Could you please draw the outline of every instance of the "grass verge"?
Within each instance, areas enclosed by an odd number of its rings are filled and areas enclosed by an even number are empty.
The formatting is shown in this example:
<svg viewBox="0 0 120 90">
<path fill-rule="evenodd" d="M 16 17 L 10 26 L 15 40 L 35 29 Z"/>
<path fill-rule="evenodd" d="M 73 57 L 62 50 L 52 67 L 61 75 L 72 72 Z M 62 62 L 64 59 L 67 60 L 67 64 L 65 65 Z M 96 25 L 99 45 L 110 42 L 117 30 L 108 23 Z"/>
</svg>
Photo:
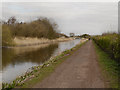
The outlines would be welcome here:
<svg viewBox="0 0 120 90">
<path fill-rule="evenodd" d="M 84 44 L 88 41 L 84 41 L 86 42 L 83 42 L 70 49 L 63 52 L 59 55 L 47 61 L 42 65 L 33 67 L 30 69 L 33 71 L 27 72 L 26 71 L 25 75 L 18 78 L 9 84 L 5 83 L 2 84 L 2 88 L 5 90 L 6 88 L 6 90 L 14 88 L 31 88 L 36 84 L 39 82 L 40 82 L 45 78 L 51 74 L 53 71 L 54 73 L 55 68 L 61 64 L 63 62 L 71 55 L 77 50 Z"/>
<path fill-rule="evenodd" d="M 118 82 L 119 78 L 119 70 L 118 63 L 114 60 L 110 58 L 108 54 L 101 50 L 93 40 L 94 44 L 95 47 L 96 51 L 96 52 L 98 56 L 98 61 L 102 71 L 102 73 L 104 77 L 106 86 L 109 88 L 115 88 L 120 89 L 120 83 Z"/>
</svg>

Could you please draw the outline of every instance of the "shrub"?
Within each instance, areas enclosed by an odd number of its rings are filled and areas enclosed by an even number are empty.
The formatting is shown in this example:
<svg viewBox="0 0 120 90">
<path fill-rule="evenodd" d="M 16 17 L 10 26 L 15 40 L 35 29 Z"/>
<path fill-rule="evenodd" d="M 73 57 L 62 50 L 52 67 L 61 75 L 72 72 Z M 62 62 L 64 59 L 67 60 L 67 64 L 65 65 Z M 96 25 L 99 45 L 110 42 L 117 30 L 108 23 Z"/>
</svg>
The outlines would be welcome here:
<svg viewBox="0 0 120 90">
<path fill-rule="evenodd" d="M 25 23 L 17 23 L 13 25 L 13 24 L 7 26 L 10 26 L 10 30 L 12 31 L 12 36 L 14 37 L 18 36 L 27 37 L 32 37 L 43 38 L 54 39 L 58 37 L 57 33 L 55 29 L 56 29 L 56 25 L 55 27 L 56 24 L 52 24 L 48 19 L 44 18 L 45 19 L 40 19 L 32 21 L 33 22 Z"/>
<path fill-rule="evenodd" d="M 120 35 L 113 33 L 115 34 L 106 34 L 101 36 L 97 36 L 93 37 L 93 40 L 105 51 L 112 57 L 110 58 L 113 58 L 118 61 L 119 61 L 120 64 Z"/>
<path fill-rule="evenodd" d="M 13 38 L 12 40 L 12 35 L 11 31 L 10 31 L 8 26 L 4 25 L 2 25 L 2 44 L 3 46 L 14 45 Z"/>
</svg>

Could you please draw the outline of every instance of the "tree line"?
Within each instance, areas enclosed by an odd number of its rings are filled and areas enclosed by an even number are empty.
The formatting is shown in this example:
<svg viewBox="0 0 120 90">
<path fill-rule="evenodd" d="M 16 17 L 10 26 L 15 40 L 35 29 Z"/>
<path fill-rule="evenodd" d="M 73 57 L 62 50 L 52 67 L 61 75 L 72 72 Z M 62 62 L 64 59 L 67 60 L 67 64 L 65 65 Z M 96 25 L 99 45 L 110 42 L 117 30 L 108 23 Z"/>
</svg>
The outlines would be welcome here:
<svg viewBox="0 0 120 90">
<path fill-rule="evenodd" d="M 6 44 L 13 41 L 10 40 L 16 37 L 32 37 L 43 38 L 54 39 L 59 37 L 59 34 L 57 30 L 58 25 L 54 22 L 55 23 L 50 22 L 50 20 L 46 18 L 39 18 L 30 22 L 18 22 L 16 18 L 15 17 L 11 17 L 5 22 L 4 20 L 2 23 L 2 37 L 3 43 L 7 43 Z"/>
</svg>

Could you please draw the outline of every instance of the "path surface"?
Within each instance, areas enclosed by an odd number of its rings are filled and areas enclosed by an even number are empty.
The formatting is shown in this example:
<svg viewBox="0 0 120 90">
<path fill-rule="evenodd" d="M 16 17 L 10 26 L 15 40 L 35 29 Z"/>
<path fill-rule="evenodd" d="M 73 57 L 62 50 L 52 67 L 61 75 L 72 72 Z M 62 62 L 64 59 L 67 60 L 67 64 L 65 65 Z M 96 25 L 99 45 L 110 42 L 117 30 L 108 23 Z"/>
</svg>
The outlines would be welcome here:
<svg viewBox="0 0 120 90">
<path fill-rule="evenodd" d="M 93 45 L 92 41 L 88 41 L 87 43 L 82 46 L 79 50 L 75 51 L 75 53 L 70 56 L 70 57 L 57 67 L 53 73 L 49 76 L 46 78 L 41 82 L 34 86 L 34 88 L 105 88 L 104 81 L 102 77 L 100 69 L 97 61 L 97 57 L 95 51 L 94 45 Z"/>
</svg>

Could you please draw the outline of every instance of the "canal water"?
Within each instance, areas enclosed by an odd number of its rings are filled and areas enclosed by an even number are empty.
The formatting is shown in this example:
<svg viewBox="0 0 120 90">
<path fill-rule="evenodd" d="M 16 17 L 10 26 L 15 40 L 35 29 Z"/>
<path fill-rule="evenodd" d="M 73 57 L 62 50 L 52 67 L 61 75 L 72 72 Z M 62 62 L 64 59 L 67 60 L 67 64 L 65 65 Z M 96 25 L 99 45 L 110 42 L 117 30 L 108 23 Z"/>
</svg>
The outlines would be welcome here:
<svg viewBox="0 0 120 90">
<path fill-rule="evenodd" d="M 80 39 L 77 39 L 75 40 L 63 42 L 60 42 L 52 44 L 45 44 L 33 46 L 22 47 L 8 48 L 3 48 L 2 51 L 2 81 L 6 83 L 9 83 L 14 80 L 19 76 L 23 75 L 30 67 L 34 66 L 39 65 L 50 59 L 51 57 L 55 56 L 68 49 L 70 49 L 76 45 L 76 44 L 80 43 Z"/>
</svg>

